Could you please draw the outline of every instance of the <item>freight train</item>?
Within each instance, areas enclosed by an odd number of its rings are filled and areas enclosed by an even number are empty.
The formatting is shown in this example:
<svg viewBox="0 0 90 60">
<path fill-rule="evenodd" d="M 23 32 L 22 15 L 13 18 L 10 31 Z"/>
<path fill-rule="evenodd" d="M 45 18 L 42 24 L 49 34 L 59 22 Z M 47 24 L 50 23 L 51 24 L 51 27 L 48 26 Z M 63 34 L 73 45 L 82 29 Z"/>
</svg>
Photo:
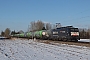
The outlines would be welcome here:
<svg viewBox="0 0 90 60">
<path fill-rule="evenodd" d="M 41 39 L 45 39 L 50 40 L 48 39 L 52 40 L 56 40 L 69 41 L 76 41 L 80 40 L 79 29 L 72 26 L 65 26 L 67 27 L 62 27 L 54 29 L 47 30 L 43 30 L 32 32 L 27 32 L 19 34 L 12 35 L 13 37 L 26 38 L 32 38 Z"/>
</svg>

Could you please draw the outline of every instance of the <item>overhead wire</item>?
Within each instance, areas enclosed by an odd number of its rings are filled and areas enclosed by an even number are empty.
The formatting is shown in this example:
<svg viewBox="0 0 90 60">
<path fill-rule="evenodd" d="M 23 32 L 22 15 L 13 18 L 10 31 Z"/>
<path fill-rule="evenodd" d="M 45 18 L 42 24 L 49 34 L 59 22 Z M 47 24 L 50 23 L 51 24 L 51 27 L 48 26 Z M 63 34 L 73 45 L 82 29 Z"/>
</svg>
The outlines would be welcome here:
<svg viewBox="0 0 90 60">
<path fill-rule="evenodd" d="M 71 19 L 64 22 L 74 23 L 79 21 L 79 22 L 84 22 L 84 21 L 87 21 L 85 20 L 83 21 L 84 18 L 89 18 L 90 17 L 89 15 L 88 16 L 84 16 L 79 18 L 74 18 L 74 19 Z M 85 12 L 90 11 L 90 10 L 87 10 L 76 14 L 75 15 L 82 14 L 82 13 L 85 13 Z M 70 22 L 70 21 L 77 20 L 78 21 Z M 71 15 L 74 16 L 74 15 Z M 81 19 L 83 19 L 81 20 Z M 63 20 L 64 21 L 64 20 Z M 80 21 L 79 20 L 80 20 Z"/>
</svg>

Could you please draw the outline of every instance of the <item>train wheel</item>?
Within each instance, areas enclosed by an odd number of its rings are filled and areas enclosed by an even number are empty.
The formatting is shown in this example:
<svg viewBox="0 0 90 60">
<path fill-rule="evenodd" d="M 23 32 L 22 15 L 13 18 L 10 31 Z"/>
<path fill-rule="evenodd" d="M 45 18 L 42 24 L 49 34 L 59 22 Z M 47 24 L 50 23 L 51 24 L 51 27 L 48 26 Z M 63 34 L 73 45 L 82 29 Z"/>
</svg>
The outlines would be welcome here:
<svg viewBox="0 0 90 60">
<path fill-rule="evenodd" d="M 75 41 L 76 42 L 78 42 L 77 38 Z"/>
<path fill-rule="evenodd" d="M 67 41 L 67 39 L 63 39 L 63 41 Z"/>
</svg>

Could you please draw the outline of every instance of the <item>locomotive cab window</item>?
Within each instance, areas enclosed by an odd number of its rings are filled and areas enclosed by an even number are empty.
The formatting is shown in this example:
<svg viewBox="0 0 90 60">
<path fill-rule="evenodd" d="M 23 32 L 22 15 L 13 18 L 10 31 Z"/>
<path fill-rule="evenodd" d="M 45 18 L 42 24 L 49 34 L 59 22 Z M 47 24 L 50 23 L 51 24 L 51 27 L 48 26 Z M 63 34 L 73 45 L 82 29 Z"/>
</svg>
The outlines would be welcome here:
<svg viewBox="0 0 90 60">
<path fill-rule="evenodd" d="M 60 31 L 60 33 L 65 33 L 65 31 Z"/>
<path fill-rule="evenodd" d="M 58 32 L 56 31 L 54 31 L 53 34 L 58 34 Z"/>
</svg>

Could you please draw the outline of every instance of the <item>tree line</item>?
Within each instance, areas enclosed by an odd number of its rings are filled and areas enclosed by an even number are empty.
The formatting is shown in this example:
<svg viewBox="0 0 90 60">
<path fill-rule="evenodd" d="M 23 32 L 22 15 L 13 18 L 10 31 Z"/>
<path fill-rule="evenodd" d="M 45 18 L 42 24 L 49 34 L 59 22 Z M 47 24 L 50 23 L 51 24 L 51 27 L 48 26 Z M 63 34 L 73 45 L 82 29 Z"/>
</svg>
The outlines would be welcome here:
<svg viewBox="0 0 90 60">
<path fill-rule="evenodd" d="M 90 29 L 86 29 L 82 28 L 84 29 L 79 29 L 80 34 L 80 38 L 83 39 L 90 39 Z"/>
<path fill-rule="evenodd" d="M 29 32 L 30 31 L 35 31 L 44 30 L 48 30 L 54 28 L 51 26 L 53 25 L 49 23 L 45 23 L 39 20 L 38 21 L 34 21 L 30 22 Z"/>
<path fill-rule="evenodd" d="M 25 33 L 21 30 L 17 32 L 15 30 L 13 31 L 10 30 L 10 28 L 6 28 L 4 32 L 3 30 L 1 33 L 1 36 L 9 38 L 12 37 L 10 36 L 16 34 Z"/>
<path fill-rule="evenodd" d="M 1 36 L 10 38 L 10 34 L 11 30 L 8 28 L 6 28 L 4 32 L 3 30 L 1 33 Z"/>
</svg>

